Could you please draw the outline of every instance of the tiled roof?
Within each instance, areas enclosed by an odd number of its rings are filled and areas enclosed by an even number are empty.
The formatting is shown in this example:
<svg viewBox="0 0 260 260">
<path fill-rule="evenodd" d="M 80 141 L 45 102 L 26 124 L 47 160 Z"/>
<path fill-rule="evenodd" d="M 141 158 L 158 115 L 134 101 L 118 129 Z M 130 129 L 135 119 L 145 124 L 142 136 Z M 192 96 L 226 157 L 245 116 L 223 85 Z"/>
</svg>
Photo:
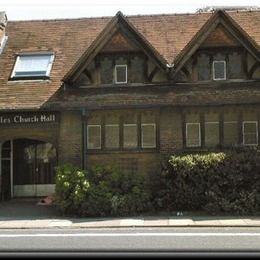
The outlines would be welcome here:
<svg viewBox="0 0 260 260">
<path fill-rule="evenodd" d="M 8 36 L 8 41 L 0 59 L 0 109 L 33 109 L 42 107 L 56 92 L 61 87 L 61 80 L 83 53 L 91 44 L 111 19 L 111 17 L 103 17 L 99 18 L 91 18 L 56 20 L 28 21 L 9 21 L 6 28 L 6 33 Z M 194 14 L 152 15 L 128 16 L 127 18 L 136 28 L 158 52 L 166 60 L 171 63 L 211 16 L 213 13 L 198 13 Z M 15 57 L 16 53 L 30 51 L 48 51 L 55 51 L 55 59 L 51 74 L 51 81 L 8 81 L 15 61 Z M 243 12 L 230 12 L 228 13 L 260 47 L 260 11 L 245 11 Z"/>
</svg>

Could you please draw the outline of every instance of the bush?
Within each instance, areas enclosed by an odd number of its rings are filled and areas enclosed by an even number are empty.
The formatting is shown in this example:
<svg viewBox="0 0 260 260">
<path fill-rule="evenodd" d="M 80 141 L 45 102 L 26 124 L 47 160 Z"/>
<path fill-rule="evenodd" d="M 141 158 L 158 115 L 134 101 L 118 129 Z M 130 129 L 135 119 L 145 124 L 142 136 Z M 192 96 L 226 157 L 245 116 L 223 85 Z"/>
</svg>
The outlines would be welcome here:
<svg viewBox="0 0 260 260">
<path fill-rule="evenodd" d="M 56 175 L 55 198 L 55 202 L 60 213 L 65 214 L 71 214 L 80 213 L 82 210 L 82 205 L 84 202 L 90 186 L 90 184 L 86 177 L 86 172 L 81 170 L 78 168 L 71 165 L 63 165 L 65 166 L 60 166 L 56 168 Z"/>
<path fill-rule="evenodd" d="M 158 191 L 160 198 L 156 199 L 157 207 L 165 209 L 169 211 L 174 210 L 204 210 L 209 213 L 214 214 L 224 213 L 235 214 L 252 214 L 259 211 L 260 205 L 260 160 L 259 151 L 252 149 L 248 149 L 237 151 L 231 151 L 224 153 L 195 154 L 172 156 L 164 168 L 161 175 L 161 183 Z"/>
<path fill-rule="evenodd" d="M 145 182 L 144 178 L 140 175 L 132 173 L 122 171 L 116 167 L 106 166 L 97 166 L 92 168 L 89 172 L 88 177 L 92 185 L 92 192 L 90 193 L 85 205 L 86 209 L 90 215 L 97 215 L 97 213 L 102 216 L 109 215 L 117 216 L 134 215 L 144 212 L 149 209 L 149 192 L 145 188 Z M 102 208 L 101 205 L 105 205 Z"/>
<path fill-rule="evenodd" d="M 99 166 L 93 167 L 90 171 L 86 172 L 82 171 L 75 167 L 66 165 L 67 166 L 58 167 L 56 177 L 56 202 L 59 209 L 63 214 L 74 214 L 80 216 L 116 216 L 135 215 L 144 212 L 149 209 L 149 201 L 150 197 L 148 192 L 145 189 L 145 182 L 143 177 L 139 175 L 122 171 L 114 167 L 106 166 Z"/>
</svg>

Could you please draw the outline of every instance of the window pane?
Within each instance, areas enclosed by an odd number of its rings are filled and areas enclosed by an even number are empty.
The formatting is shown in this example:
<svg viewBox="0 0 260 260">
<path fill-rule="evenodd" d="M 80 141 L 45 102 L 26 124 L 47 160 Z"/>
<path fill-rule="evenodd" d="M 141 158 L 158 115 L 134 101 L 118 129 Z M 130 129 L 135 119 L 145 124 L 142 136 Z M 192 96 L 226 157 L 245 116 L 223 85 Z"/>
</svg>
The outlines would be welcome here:
<svg viewBox="0 0 260 260">
<path fill-rule="evenodd" d="M 136 148 L 137 146 L 137 125 L 135 124 L 124 124 L 124 147 L 127 148 Z"/>
<path fill-rule="evenodd" d="M 257 123 L 255 122 L 243 122 L 243 143 L 249 145 L 254 145 L 258 143 L 257 136 Z"/>
<path fill-rule="evenodd" d="M 214 72 L 213 78 L 216 79 L 226 79 L 226 67 L 225 69 L 226 64 L 225 61 L 214 61 L 213 64 L 213 74 Z"/>
<path fill-rule="evenodd" d="M 105 128 L 105 144 L 106 148 L 118 148 L 119 146 L 119 125 L 106 125 Z"/>
<path fill-rule="evenodd" d="M 232 122 L 224 122 L 224 144 L 227 145 L 233 146 L 238 144 L 238 122 L 234 121 Z"/>
<path fill-rule="evenodd" d="M 87 131 L 88 134 L 86 135 L 88 136 L 87 145 L 88 149 L 100 149 L 101 147 L 101 126 L 98 125 L 94 126 L 89 125 Z"/>
<path fill-rule="evenodd" d="M 116 72 L 115 70 L 115 82 L 118 83 L 127 83 L 127 66 L 125 65 L 117 65 L 115 68 Z"/>
<path fill-rule="evenodd" d="M 201 145 L 200 140 L 200 124 L 198 123 L 188 123 L 190 124 L 186 124 L 186 143 L 187 147 L 197 147 Z"/>
<path fill-rule="evenodd" d="M 37 55 L 29 56 L 25 55 L 27 56 L 19 56 L 15 69 L 14 74 L 14 76 L 46 76 L 48 71 L 49 65 L 51 61 L 52 55 L 43 55 L 35 56 Z"/>
<path fill-rule="evenodd" d="M 219 144 L 219 123 L 217 122 L 206 122 L 205 125 L 205 145 L 209 147 L 215 146 Z"/>
<path fill-rule="evenodd" d="M 147 148 L 152 147 L 150 148 L 156 147 L 156 129 L 154 124 L 142 124 L 142 147 Z"/>
</svg>

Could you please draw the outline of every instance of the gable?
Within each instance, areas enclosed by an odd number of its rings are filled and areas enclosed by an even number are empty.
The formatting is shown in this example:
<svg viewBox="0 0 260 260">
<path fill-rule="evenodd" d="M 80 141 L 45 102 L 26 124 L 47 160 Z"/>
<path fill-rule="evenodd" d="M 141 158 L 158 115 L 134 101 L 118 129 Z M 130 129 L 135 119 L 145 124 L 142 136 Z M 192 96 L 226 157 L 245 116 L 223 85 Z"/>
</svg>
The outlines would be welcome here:
<svg viewBox="0 0 260 260">
<path fill-rule="evenodd" d="M 226 47 L 224 46 L 231 47 L 236 47 L 241 46 L 241 45 L 235 37 L 230 34 L 227 30 L 222 24 L 218 24 L 218 25 L 213 32 L 212 31 L 209 35 L 201 45 L 201 47 Z"/>
<path fill-rule="evenodd" d="M 119 48 L 129 51 L 130 50 L 139 50 L 143 52 L 146 56 L 150 58 L 153 62 L 161 71 L 165 71 L 167 62 L 158 52 L 137 30 L 123 15 L 121 12 L 118 12 L 114 18 L 110 20 L 110 21 L 100 34 L 96 38 L 93 42 L 78 60 L 67 74 L 63 78 L 63 82 L 69 82 L 73 84 L 86 69 L 90 63 L 94 60 L 97 55 L 103 52 L 108 51 L 112 52 L 115 51 L 120 52 Z M 121 42 L 124 45 L 120 46 Z"/>
<path fill-rule="evenodd" d="M 191 40 L 179 54 L 176 58 L 174 64 L 174 68 L 171 73 L 171 77 L 173 77 L 185 66 L 192 56 L 199 48 L 206 47 L 218 47 L 218 45 L 222 47 L 234 47 L 241 46 L 247 50 L 257 61 L 260 61 L 260 57 L 258 49 L 259 47 L 251 37 L 224 11 L 219 10 L 213 14 L 213 15 L 204 25 L 200 30 Z"/>
<path fill-rule="evenodd" d="M 117 31 L 107 43 L 100 52 L 100 53 L 107 52 L 116 52 L 133 51 L 140 51 L 140 48 L 139 48 L 134 44 L 129 41 L 120 31 Z"/>
</svg>

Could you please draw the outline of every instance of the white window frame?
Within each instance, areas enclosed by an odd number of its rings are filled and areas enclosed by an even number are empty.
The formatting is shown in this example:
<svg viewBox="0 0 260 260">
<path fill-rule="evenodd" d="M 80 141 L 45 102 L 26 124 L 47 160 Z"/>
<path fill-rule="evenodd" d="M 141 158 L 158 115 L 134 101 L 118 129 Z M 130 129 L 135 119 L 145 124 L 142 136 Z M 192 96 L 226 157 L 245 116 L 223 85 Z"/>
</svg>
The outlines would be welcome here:
<svg viewBox="0 0 260 260">
<path fill-rule="evenodd" d="M 104 144 L 106 149 L 119 149 L 120 148 L 120 125 L 118 124 L 105 124 L 105 144 Z M 116 147 L 107 147 L 106 144 L 106 136 L 107 138 L 106 132 L 106 128 L 107 126 L 114 127 L 114 126 L 118 127 L 119 133 L 118 139 L 119 143 L 119 145 Z"/>
<path fill-rule="evenodd" d="M 141 144 L 142 148 L 156 148 L 156 124 L 154 123 L 142 123 L 141 126 Z M 154 145 L 151 145 L 145 146 L 143 142 L 143 126 L 154 126 Z"/>
<path fill-rule="evenodd" d="M 127 124 L 124 123 L 123 126 L 123 148 L 130 149 L 137 149 L 138 147 L 138 127 L 137 123 Z M 136 146 L 133 147 L 125 146 L 125 137 L 124 130 L 124 126 L 135 126 L 136 128 L 136 135 L 137 133 L 136 138 L 136 142 L 137 140 Z"/>
<path fill-rule="evenodd" d="M 96 150 L 101 149 L 101 136 L 102 134 L 101 132 L 102 128 L 101 130 L 101 125 L 87 125 L 87 149 L 92 150 Z M 90 128 L 92 127 L 98 127 L 100 130 L 100 137 L 99 135 L 100 141 L 100 146 L 96 148 L 90 148 L 89 145 L 89 128 Z"/>
<path fill-rule="evenodd" d="M 258 145 L 258 122 L 256 121 L 243 121 L 243 145 L 248 146 Z M 245 144 L 245 130 L 244 132 L 245 128 L 245 124 L 247 123 L 254 123 L 256 128 L 256 143 L 254 144 Z"/>
<path fill-rule="evenodd" d="M 201 127 L 199 122 L 194 123 L 196 122 L 192 123 L 186 123 L 186 147 L 201 147 Z M 196 145 L 188 145 L 188 141 L 187 143 L 188 137 L 188 126 L 190 125 L 198 125 L 199 127 L 199 143 Z"/>
<path fill-rule="evenodd" d="M 124 65 L 115 65 L 115 83 L 118 84 L 126 84 L 127 82 L 128 74 L 127 69 L 127 65 L 126 64 Z M 126 69 L 126 81 L 122 82 L 118 81 L 117 78 L 117 68 L 119 67 L 125 67 Z"/>
<path fill-rule="evenodd" d="M 227 77 L 226 72 L 226 61 L 224 60 L 221 60 L 217 61 L 213 61 L 212 67 L 213 65 L 213 71 L 212 69 L 213 73 L 213 80 L 226 80 Z M 215 64 L 217 63 L 224 63 L 224 78 L 216 78 L 215 75 Z"/>
<path fill-rule="evenodd" d="M 21 53 L 17 55 L 15 63 L 11 76 L 11 78 L 30 78 L 45 77 L 49 77 L 50 75 L 51 70 L 54 60 L 54 53 Z M 29 56 L 33 57 L 44 56 L 50 56 L 50 58 L 47 70 L 45 75 L 35 75 L 27 76 L 29 75 L 24 76 L 20 75 L 19 76 L 15 76 L 15 73 L 18 66 L 20 62 L 22 56 L 23 57 L 27 57 L 25 56 L 29 57 Z"/>
</svg>

